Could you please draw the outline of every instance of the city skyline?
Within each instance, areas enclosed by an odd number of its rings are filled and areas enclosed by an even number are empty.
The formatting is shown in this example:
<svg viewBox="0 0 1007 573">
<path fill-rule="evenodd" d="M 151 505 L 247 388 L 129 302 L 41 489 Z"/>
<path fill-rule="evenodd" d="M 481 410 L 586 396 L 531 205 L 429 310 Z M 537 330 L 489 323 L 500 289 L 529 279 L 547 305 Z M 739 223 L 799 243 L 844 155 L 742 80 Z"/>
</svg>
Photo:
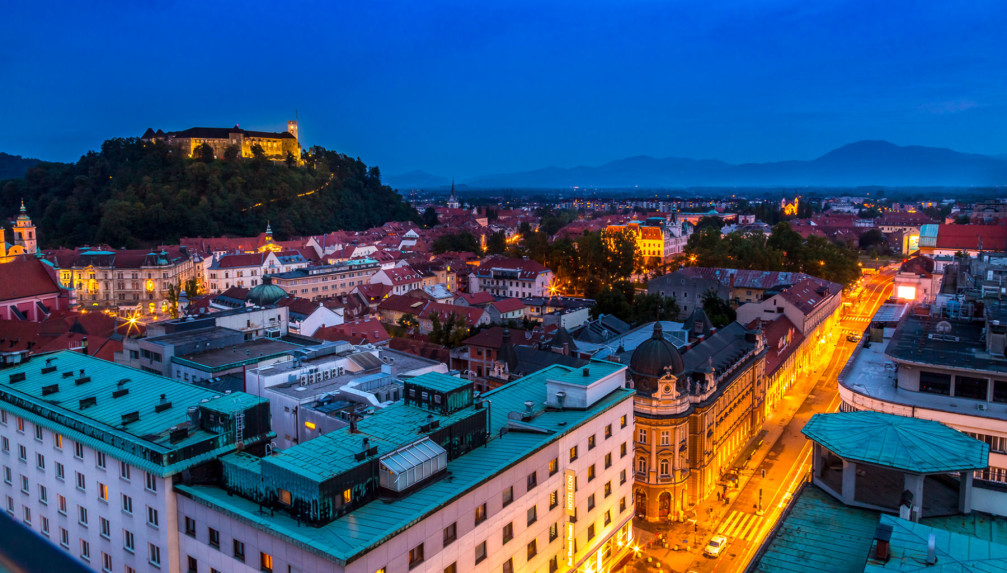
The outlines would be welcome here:
<svg viewBox="0 0 1007 573">
<path fill-rule="evenodd" d="M 282 10 L 267 6 L 112 5 L 86 13 L 68 5 L 44 11 L 18 6 L 5 7 L 0 69 L 16 86 L 0 95 L 0 106 L 12 112 L 0 137 L 0 152 L 70 162 L 112 137 L 138 137 L 148 127 L 172 130 L 209 126 L 282 131 L 287 119 L 300 119 L 303 146 L 319 145 L 361 158 L 390 175 L 418 170 L 457 178 L 554 166 L 597 165 L 629 156 L 713 158 L 735 163 L 814 158 L 854 140 L 877 139 L 994 155 L 1007 151 L 996 136 L 1007 124 L 1005 92 L 996 82 L 1005 54 L 995 46 L 996 26 L 1007 12 L 995 3 L 972 4 L 968 11 L 935 5 L 834 3 L 777 2 L 703 7 L 688 4 L 572 5 L 477 7 L 448 3 L 331 9 L 317 4 Z M 48 41 L 38 42 L 37 29 L 49 29 Z"/>
</svg>

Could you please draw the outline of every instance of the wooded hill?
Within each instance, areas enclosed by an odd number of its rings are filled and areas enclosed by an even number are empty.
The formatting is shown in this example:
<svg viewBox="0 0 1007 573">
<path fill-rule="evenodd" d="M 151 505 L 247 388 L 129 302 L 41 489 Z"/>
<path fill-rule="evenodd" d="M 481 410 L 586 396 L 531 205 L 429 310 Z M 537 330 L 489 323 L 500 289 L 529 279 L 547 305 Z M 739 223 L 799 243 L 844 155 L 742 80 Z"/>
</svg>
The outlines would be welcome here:
<svg viewBox="0 0 1007 573">
<path fill-rule="evenodd" d="M 315 147 L 304 155 L 304 167 L 272 162 L 264 158 L 188 159 L 163 143 L 120 138 L 104 141 L 99 152 L 89 152 L 75 164 L 41 163 L 29 169 L 25 177 L 5 182 L 0 190 L 0 213 L 15 214 L 22 198 L 38 230 L 41 248 L 105 243 L 113 247 L 140 247 L 175 243 L 184 236 L 254 236 L 264 231 L 269 221 L 278 241 L 293 235 L 317 234 L 339 229 L 361 230 L 393 220 L 418 220 L 418 213 L 391 188 L 381 184 L 379 169 L 337 152 Z"/>
</svg>

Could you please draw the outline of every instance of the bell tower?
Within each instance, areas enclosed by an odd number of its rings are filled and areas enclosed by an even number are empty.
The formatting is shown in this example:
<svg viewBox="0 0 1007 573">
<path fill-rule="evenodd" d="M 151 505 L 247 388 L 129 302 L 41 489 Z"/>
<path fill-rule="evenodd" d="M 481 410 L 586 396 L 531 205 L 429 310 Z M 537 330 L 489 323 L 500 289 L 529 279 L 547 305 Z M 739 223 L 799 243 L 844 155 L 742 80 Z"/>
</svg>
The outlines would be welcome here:
<svg viewBox="0 0 1007 573">
<path fill-rule="evenodd" d="M 26 254 L 35 254 L 37 251 L 37 241 L 36 228 L 32 223 L 30 218 L 27 213 L 22 199 L 19 215 L 16 220 L 13 228 L 14 236 L 14 244 L 23 247 Z"/>
</svg>

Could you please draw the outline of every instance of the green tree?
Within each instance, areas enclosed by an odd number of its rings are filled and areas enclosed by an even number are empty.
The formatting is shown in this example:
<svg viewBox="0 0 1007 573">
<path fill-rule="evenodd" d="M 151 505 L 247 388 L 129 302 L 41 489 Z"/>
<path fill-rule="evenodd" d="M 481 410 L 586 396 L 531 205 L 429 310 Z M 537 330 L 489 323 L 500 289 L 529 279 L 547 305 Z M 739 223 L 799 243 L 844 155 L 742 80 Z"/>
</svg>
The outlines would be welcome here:
<svg viewBox="0 0 1007 573">
<path fill-rule="evenodd" d="M 439 254 L 450 251 L 473 252 L 477 254 L 480 250 L 479 244 L 471 233 L 465 232 L 460 233 L 443 235 L 435 240 L 432 245 L 432 249 L 435 254 Z"/>
<path fill-rule="evenodd" d="M 634 297 L 632 307 L 632 323 L 639 324 L 655 321 L 666 320 L 676 320 L 680 313 L 680 309 L 675 298 L 668 297 L 655 293 L 653 294 L 638 294 Z"/>
<path fill-rule="evenodd" d="M 504 231 L 499 231 L 490 235 L 487 241 L 487 254 L 503 254 L 507 249 L 506 236 Z"/>
<path fill-rule="evenodd" d="M 398 326 L 402 328 L 408 332 L 417 327 L 418 325 L 418 321 L 415 315 L 407 313 L 399 317 L 399 318 L 396 322 Z"/>
<path fill-rule="evenodd" d="M 432 207 L 427 207 L 422 214 L 422 223 L 424 227 L 429 228 L 436 226 L 439 223 L 438 216 L 435 209 Z"/>
<path fill-rule="evenodd" d="M 596 318 L 602 314 L 613 315 L 627 322 L 632 322 L 633 309 L 625 294 L 621 290 L 612 288 L 606 288 L 595 296 L 596 303 L 590 310 L 592 318 Z"/>
<path fill-rule="evenodd" d="M 736 320 L 736 311 L 732 308 L 728 302 L 720 298 L 715 291 L 711 289 L 702 298 L 703 309 L 714 326 L 720 328 L 725 326 Z"/>
<path fill-rule="evenodd" d="M 264 150 L 260 144 L 253 144 L 251 147 L 251 151 L 254 158 L 263 159 L 265 158 L 265 154 Z"/>
<path fill-rule="evenodd" d="M 216 156 L 213 149 L 208 143 L 203 143 L 195 148 L 193 155 L 194 158 L 207 163 L 212 162 Z"/>
</svg>

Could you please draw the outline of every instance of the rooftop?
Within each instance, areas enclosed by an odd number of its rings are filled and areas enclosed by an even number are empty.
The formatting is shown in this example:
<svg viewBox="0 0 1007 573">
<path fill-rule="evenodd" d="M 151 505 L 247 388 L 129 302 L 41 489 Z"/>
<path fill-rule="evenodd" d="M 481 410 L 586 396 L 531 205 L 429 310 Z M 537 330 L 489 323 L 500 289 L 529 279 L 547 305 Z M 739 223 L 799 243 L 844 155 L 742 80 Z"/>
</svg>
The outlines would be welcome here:
<svg viewBox="0 0 1007 573">
<path fill-rule="evenodd" d="M 304 549 L 332 560 L 345 563 L 373 549 L 386 540 L 431 515 L 528 456 L 573 431 L 602 413 L 632 398 L 632 390 L 619 388 L 584 410 L 542 410 L 547 397 L 546 380 L 568 374 L 574 370 L 561 366 L 554 366 L 484 394 L 492 403 L 488 445 L 470 451 L 447 462 L 451 479 L 434 481 L 403 497 L 369 503 L 320 527 L 309 527 L 284 513 L 264 514 L 256 502 L 234 495 L 219 487 L 195 485 L 177 485 L 177 491 L 200 502 L 223 510 L 273 535 L 286 539 Z M 340 450 L 339 458 L 352 459 L 347 453 L 359 450 L 362 437 L 369 437 L 382 455 L 391 451 L 387 445 L 398 440 L 409 443 L 418 439 L 414 426 L 425 423 L 430 411 L 399 403 L 384 409 L 362 421 L 358 428 L 363 433 L 352 436 L 347 429 L 337 430 L 274 456 L 283 456 L 291 466 L 306 472 L 329 472 L 332 468 L 318 469 L 318 456 L 323 456 L 327 467 L 335 449 L 351 446 L 352 450 Z M 537 416 L 525 424 L 541 428 L 543 432 L 500 432 L 510 422 L 509 413 L 525 411 L 525 401 L 535 401 Z M 434 416 L 440 420 L 473 415 L 474 407 L 470 406 L 447 416 Z M 591 377 L 597 381 L 603 375 L 599 372 Z"/>
<path fill-rule="evenodd" d="M 1001 572 L 1007 570 L 1007 545 L 992 542 L 960 533 L 956 533 L 888 515 L 882 515 L 879 523 L 893 527 L 890 543 L 891 558 L 886 562 L 869 558 L 864 573 L 881 573 L 893 571 L 906 572 L 926 571 L 947 573 L 958 572 Z M 931 566 L 926 563 L 930 535 L 934 536 L 937 562 Z"/>
<path fill-rule="evenodd" d="M 290 382 L 277 385 L 269 386 L 268 390 L 298 399 L 310 399 L 319 395 L 338 390 L 350 382 L 360 380 L 363 376 L 380 372 L 380 361 L 373 364 L 369 361 L 360 360 L 362 369 L 354 372 L 350 372 L 304 386 L 300 386 L 299 382 Z M 392 377 L 401 376 L 414 371 L 439 365 L 439 362 L 403 352 L 382 348 L 379 352 L 379 357 L 386 359 L 393 359 L 390 365 L 391 371 L 387 376 Z M 350 360 L 373 358 L 371 351 L 361 351 L 349 355 Z M 277 364 L 267 368 L 275 368 Z"/>
<path fill-rule="evenodd" d="M 296 349 L 302 348 L 302 346 L 276 339 L 266 338 L 260 338 L 227 348 L 222 348 L 181 356 L 172 357 L 173 362 L 181 364 L 189 364 L 214 370 L 236 367 L 245 364 L 258 362 L 262 360 L 287 354 Z"/>
<path fill-rule="evenodd" d="M 841 458 L 918 473 L 945 473 L 973 469 L 984 469 L 988 466 L 989 448 L 987 444 L 935 421 L 864 410 L 814 415 L 801 431 L 804 435 L 832 451 Z"/>
<path fill-rule="evenodd" d="M 235 411 L 260 402 L 257 398 L 240 393 L 221 395 L 203 388 L 71 351 L 64 351 L 37 357 L 16 367 L 5 370 L 0 377 L 0 387 L 3 391 L 0 407 L 76 441 L 159 475 L 168 475 L 221 454 L 221 435 L 190 424 L 187 408 L 191 406 Z M 182 438 L 172 431 L 184 427 L 190 431 Z M 202 455 L 192 457 L 191 450 L 199 450 Z"/>
</svg>

